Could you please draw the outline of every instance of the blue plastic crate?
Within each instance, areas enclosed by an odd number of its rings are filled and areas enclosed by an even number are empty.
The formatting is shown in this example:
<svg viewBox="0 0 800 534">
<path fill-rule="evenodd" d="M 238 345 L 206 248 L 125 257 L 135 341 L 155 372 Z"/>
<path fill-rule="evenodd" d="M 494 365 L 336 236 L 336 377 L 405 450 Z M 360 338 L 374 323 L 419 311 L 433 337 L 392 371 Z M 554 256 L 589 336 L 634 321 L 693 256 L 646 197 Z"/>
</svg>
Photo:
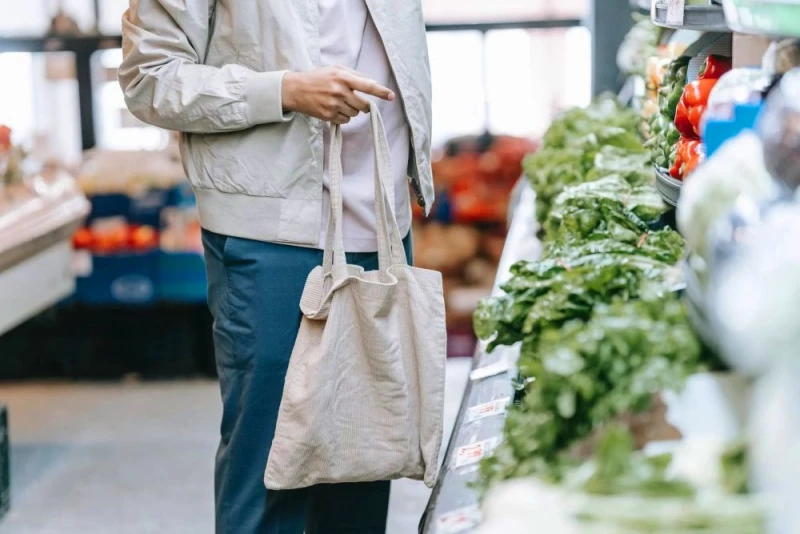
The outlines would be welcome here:
<svg viewBox="0 0 800 534">
<path fill-rule="evenodd" d="M 76 301 L 92 305 L 115 305 L 144 306 L 154 304 L 159 298 L 158 275 L 158 251 L 141 253 L 125 253 L 109 255 L 95 255 L 92 259 L 92 270 L 88 276 L 76 278 Z"/>
<path fill-rule="evenodd" d="M 161 299 L 169 302 L 192 303 L 204 303 L 207 299 L 207 283 L 205 263 L 202 254 L 194 252 L 160 252 L 158 263 L 158 280 Z"/>
<path fill-rule="evenodd" d="M 170 199 L 171 190 L 161 189 L 151 189 L 133 197 L 123 194 L 105 194 L 90 196 L 91 212 L 88 219 L 89 223 L 98 219 L 114 217 L 122 217 L 131 224 L 147 225 L 156 228 L 160 228 L 162 211 Z"/>
<path fill-rule="evenodd" d="M 162 211 L 167 206 L 169 197 L 170 191 L 165 189 L 151 189 L 140 194 L 130 199 L 130 210 L 128 216 L 128 221 L 133 224 L 145 225 L 160 229 Z"/>
<path fill-rule="evenodd" d="M 102 194 L 89 197 L 91 208 L 90 214 L 88 218 L 88 223 L 98 219 L 114 217 L 122 217 L 127 219 L 130 212 L 131 198 L 124 194 Z"/>
<path fill-rule="evenodd" d="M 169 206 L 184 207 L 196 206 L 196 198 L 191 186 L 188 182 L 183 182 L 170 189 L 167 202 Z"/>
</svg>

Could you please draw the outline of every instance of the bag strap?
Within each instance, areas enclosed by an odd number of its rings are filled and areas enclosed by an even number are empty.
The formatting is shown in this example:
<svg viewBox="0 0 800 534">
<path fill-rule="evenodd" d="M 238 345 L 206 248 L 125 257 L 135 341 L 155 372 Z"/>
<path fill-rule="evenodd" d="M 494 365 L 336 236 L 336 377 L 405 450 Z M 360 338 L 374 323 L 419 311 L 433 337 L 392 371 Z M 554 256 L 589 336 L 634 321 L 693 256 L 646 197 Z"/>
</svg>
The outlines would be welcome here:
<svg viewBox="0 0 800 534">
<path fill-rule="evenodd" d="M 374 200 L 378 247 L 379 269 L 384 271 L 393 265 L 408 264 L 394 210 L 395 193 L 391 170 L 390 153 L 384 125 L 377 106 L 370 100 L 370 117 L 375 165 L 374 170 L 375 195 Z M 343 172 L 341 159 L 342 145 L 342 133 L 340 125 L 332 124 L 329 168 L 331 205 L 323 263 L 324 274 L 333 273 L 334 281 L 347 276 L 342 227 L 343 210 L 342 188 Z"/>
</svg>

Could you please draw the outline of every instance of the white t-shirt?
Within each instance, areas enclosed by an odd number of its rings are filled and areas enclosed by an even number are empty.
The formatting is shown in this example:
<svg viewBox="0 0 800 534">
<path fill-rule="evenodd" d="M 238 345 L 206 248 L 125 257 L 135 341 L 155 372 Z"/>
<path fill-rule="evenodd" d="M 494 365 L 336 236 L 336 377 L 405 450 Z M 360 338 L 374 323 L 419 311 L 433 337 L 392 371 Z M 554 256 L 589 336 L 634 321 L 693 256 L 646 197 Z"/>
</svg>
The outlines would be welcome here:
<svg viewBox="0 0 800 534">
<path fill-rule="evenodd" d="M 380 84 L 393 90 L 397 96 L 392 102 L 375 99 L 384 122 L 391 154 L 391 166 L 395 186 L 396 216 L 403 238 L 410 229 L 411 216 L 409 194 L 406 174 L 410 148 L 410 134 L 386 52 L 378 32 L 370 16 L 364 0 L 319 0 L 321 60 L 323 66 L 342 65 L 356 70 Z M 342 164 L 344 173 L 343 184 L 343 227 L 345 250 L 349 252 L 373 252 L 377 250 L 376 235 L 376 220 L 374 212 L 374 158 L 369 115 L 361 113 L 342 128 L 343 138 Z M 323 225 L 319 247 L 324 249 L 330 203 L 329 193 L 328 157 L 330 142 L 329 129 L 326 125 L 324 134 L 325 156 L 324 174 Z"/>
</svg>

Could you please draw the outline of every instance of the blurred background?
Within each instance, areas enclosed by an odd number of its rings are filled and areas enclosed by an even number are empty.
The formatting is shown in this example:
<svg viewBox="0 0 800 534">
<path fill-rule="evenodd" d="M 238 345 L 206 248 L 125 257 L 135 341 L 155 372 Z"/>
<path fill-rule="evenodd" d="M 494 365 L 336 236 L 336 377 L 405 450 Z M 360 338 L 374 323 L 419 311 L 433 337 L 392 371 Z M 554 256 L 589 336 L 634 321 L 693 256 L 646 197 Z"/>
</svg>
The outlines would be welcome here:
<svg viewBox="0 0 800 534">
<path fill-rule="evenodd" d="M 220 413 L 199 221 L 191 189 L 185 179 L 174 133 L 143 124 L 127 112 L 116 76 L 121 57 L 120 19 L 128 0 L 0 0 L 0 517 L 0 534 L 211 533 L 213 529 L 213 465 Z M 717 1 L 552 0 L 423 0 L 433 79 L 433 169 L 438 198 L 429 219 L 415 211 L 415 262 L 444 274 L 448 337 L 448 370 L 445 431 L 456 428 L 454 443 L 466 446 L 486 438 L 468 411 L 477 397 L 493 416 L 492 402 L 509 400 L 512 370 L 500 368 L 497 389 L 473 387 L 469 372 L 486 361 L 472 325 L 478 303 L 507 278 L 512 259 L 533 259 L 541 251 L 533 209 L 562 190 L 580 156 L 580 180 L 623 172 L 645 151 L 674 164 L 677 134 L 653 129 L 654 118 L 667 113 L 658 91 L 667 84 L 678 96 L 710 54 L 736 58 L 735 67 L 759 65 L 772 37 L 797 32 L 791 25 L 734 27 L 730 17 L 740 14 L 739 25 L 761 21 L 740 5 L 760 2 L 731 0 L 726 13 Z M 434 495 L 418 482 L 400 481 L 393 484 L 389 534 L 415 533 L 425 510 L 424 532 L 473 532 L 476 492 L 465 489 L 476 468 L 453 475 L 444 474 Z M 604 127 L 629 115 L 636 117 L 626 134 L 636 136 L 633 161 L 626 152 L 595 160 L 596 153 L 619 138 L 581 140 L 576 146 L 594 153 L 573 155 L 542 182 L 537 165 L 555 156 L 549 130 L 575 119 L 559 133 L 566 146 L 585 128 Z M 665 212 L 659 224 L 673 227 L 681 177 L 662 177 L 656 199 Z M 586 107 L 602 92 L 619 96 L 612 114 L 601 100 L 583 120 L 563 112 Z M 696 58 L 678 81 L 664 77 L 669 64 L 681 56 Z M 521 232 L 527 239 L 509 237 L 512 220 L 531 219 Z M 752 95 L 754 84 L 745 77 L 730 83 Z M 773 0 L 760 3 L 788 5 L 789 15 L 798 2 Z M 503 418 L 492 427 L 499 443 Z M 647 155 L 648 179 L 655 184 L 654 171 Z M 512 383 L 516 392 L 526 389 L 525 381 Z"/>
<path fill-rule="evenodd" d="M 212 470 L 219 410 L 199 223 L 190 188 L 184 178 L 174 134 L 141 123 L 126 110 L 115 72 L 121 60 L 120 20 L 128 0 L 0 0 L 0 123 L 11 129 L 10 141 L 24 153 L 24 176 L 39 176 L 36 186 L 8 184 L 0 197 L 0 401 L 8 404 L 11 468 L 6 467 L 0 482 L 14 503 L 0 532 L 212 532 Z M 478 300 L 491 291 L 507 230 L 509 200 L 521 173 L 521 162 L 558 111 L 587 104 L 593 92 L 592 2 L 588 0 L 424 0 L 434 88 L 434 167 L 438 199 L 433 216 L 425 221 L 416 213 L 415 257 L 419 265 L 445 273 L 449 340 L 448 429 L 452 427 L 471 364 L 476 345 L 471 316 Z M 430 493 L 417 483 L 399 482 L 393 491 L 391 533 L 414 531 Z M 612 54 L 631 22 L 625 1 L 601 14 L 620 25 L 602 53 Z M 604 89 L 615 89 L 619 75 L 606 72 Z"/>
</svg>

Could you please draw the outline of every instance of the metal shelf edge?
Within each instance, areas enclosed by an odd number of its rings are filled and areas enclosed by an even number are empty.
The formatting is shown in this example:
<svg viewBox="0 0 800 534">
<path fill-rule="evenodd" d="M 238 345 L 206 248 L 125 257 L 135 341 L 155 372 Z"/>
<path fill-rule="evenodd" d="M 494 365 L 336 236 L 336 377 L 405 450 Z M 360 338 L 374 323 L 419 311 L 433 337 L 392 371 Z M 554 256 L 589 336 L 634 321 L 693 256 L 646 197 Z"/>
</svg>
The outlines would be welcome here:
<svg viewBox="0 0 800 534">
<path fill-rule="evenodd" d="M 667 8 L 657 7 L 651 11 L 651 18 L 653 24 L 665 28 L 712 32 L 729 32 L 731 31 L 727 23 L 722 6 L 686 6 L 684 13 L 684 23 L 681 25 L 667 24 L 666 20 Z"/>
</svg>

